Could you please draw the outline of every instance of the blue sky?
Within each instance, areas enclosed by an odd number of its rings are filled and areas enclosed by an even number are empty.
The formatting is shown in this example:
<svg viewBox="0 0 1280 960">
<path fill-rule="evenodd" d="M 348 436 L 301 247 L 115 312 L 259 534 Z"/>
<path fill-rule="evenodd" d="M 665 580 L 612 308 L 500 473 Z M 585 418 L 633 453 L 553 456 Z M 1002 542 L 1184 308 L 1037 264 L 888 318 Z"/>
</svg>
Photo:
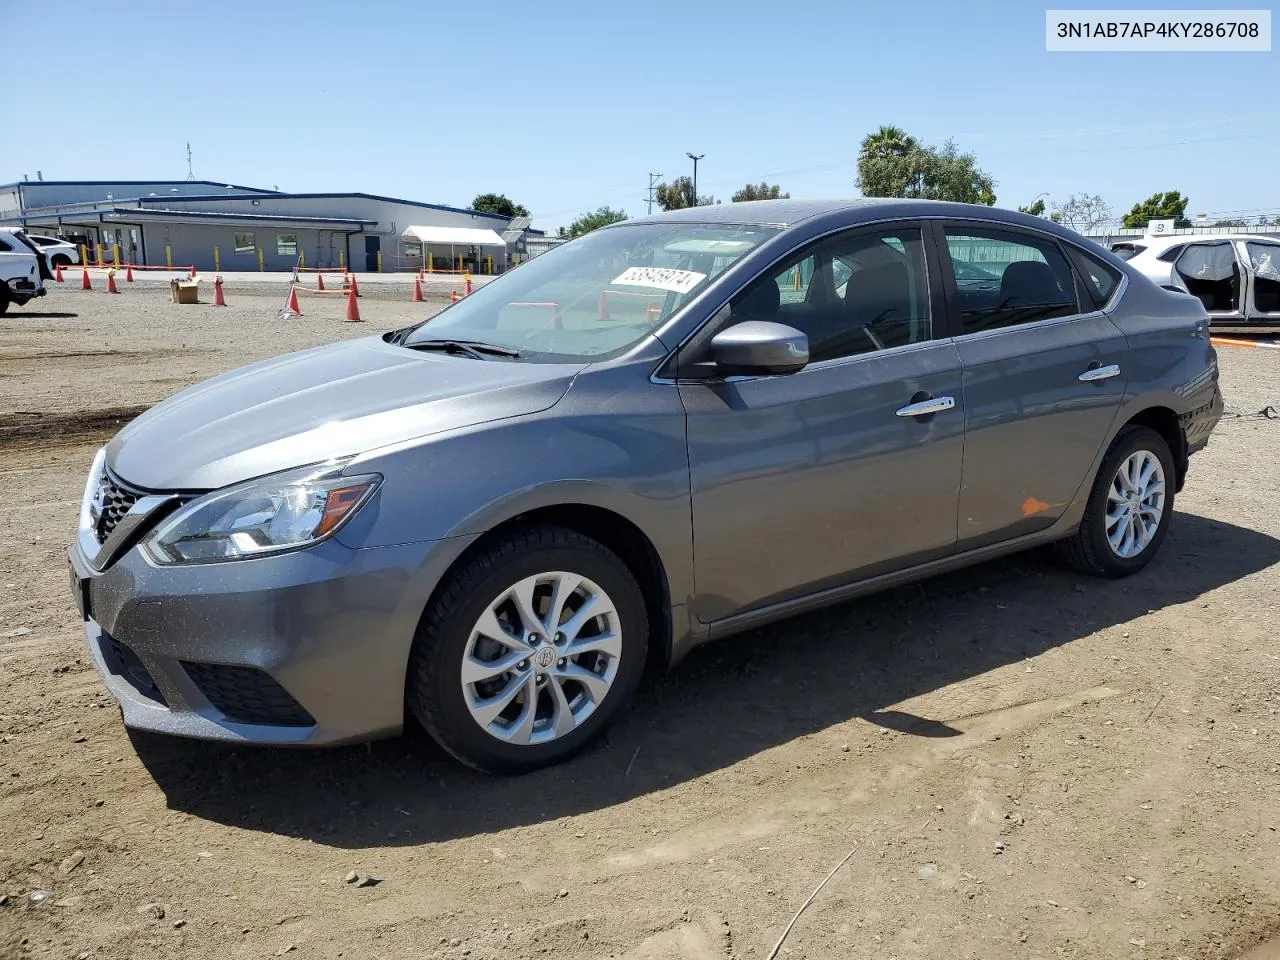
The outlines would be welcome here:
<svg viewBox="0 0 1280 960">
<path fill-rule="evenodd" d="M 6 139 L 0 183 L 42 170 L 46 179 L 183 178 L 186 140 L 192 141 L 196 177 L 299 191 L 356 190 L 465 206 L 478 192 L 502 192 L 532 209 L 538 226 L 552 228 L 604 203 L 642 214 L 648 173 L 689 174 L 688 150 L 701 154 L 699 190 L 725 200 L 743 183 L 768 179 L 797 196 L 854 196 L 855 161 L 861 137 L 881 124 L 894 123 L 929 143 L 952 138 L 996 178 L 999 206 L 1025 204 L 1039 194 L 1101 193 L 1117 215 L 1156 190 L 1179 189 L 1191 197 L 1191 214 L 1264 210 L 1280 216 L 1280 62 L 1277 53 L 1046 53 L 1043 4 L 1025 2 L 870 3 L 811 0 L 806 4 L 650 0 L 643 3 L 490 0 L 478 16 L 467 2 L 221 2 L 180 5 L 136 0 L 126 5 L 88 5 L 39 26 L 46 43 L 12 45 L 7 57 L 42 78 L 33 91 L 48 106 Z M 11 117 L 20 113 L 11 85 L 1 97 Z"/>
</svg>

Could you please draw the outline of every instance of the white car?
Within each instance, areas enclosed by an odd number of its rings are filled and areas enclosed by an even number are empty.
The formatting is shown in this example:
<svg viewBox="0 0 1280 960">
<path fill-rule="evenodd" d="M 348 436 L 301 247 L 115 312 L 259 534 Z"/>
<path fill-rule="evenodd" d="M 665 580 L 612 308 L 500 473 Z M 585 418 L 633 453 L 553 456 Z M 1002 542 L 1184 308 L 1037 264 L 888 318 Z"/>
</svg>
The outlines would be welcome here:
<svg viewBox="0 0 1280 960">
<path fill-rule="evenodd" d="M 10 303 L 23 305 L 34 298 L 44 296 L 46 292 L 43 281 L 49 278 L 47 265 L 42 254 L 21 231 L 0 228 L 0 314 L 6 312 Z"/>
<path fill-rule="evenodd" d="M 1249 332 L 1280 329 L 1280 238 L 1239 234 L 1216 235 L 1148 236 L 1113 242 L 1111 250 L 1162 287 L 1194 295 L 1202 301 L 1215 329 Z"/>
<path fill-rule="evenodd" d="M 60 238 L 31 234 L 26 234 L 27 238 L 40 248 L 45 255 L 50 268 L 61 266 L 66 267 L 80 262 L 79 248 L 74 244 Z"/>
</svg>

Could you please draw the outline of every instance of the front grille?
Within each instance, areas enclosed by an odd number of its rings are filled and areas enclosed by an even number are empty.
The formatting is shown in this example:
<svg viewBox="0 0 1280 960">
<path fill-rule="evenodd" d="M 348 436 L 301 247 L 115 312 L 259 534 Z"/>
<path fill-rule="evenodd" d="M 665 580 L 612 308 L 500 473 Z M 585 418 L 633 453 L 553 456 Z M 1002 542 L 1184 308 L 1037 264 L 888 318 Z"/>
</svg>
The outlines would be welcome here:
<svg viewBox="0 0 1280 960">
<path fill-rule="evenodd" d="M 303 707 L 266 672 L 250 666 L 201 663 L 182 661 L 182 666 L 207 700 L 228 719 L 236 722 L 280 726 L 313 726 L 316 722 Z"/>
<path fill-rule="evenodd" d="M 119 641 L 104 632 L 100 637 L 99 643 L 104 662 L 111 673 L 121 677 L 143 696 L 166 707 L 167 701 L 147 669 L 132 650 Z"/>
<path fill-rule="evenodd" d="M 130 489 L 105 470 L 100 480 L 94 503 L 96 512 L 95 527 L 95 536 L 99 543 L 104 543 L 118 524 L 142 495 L 140 492 Z"/>
</svg>

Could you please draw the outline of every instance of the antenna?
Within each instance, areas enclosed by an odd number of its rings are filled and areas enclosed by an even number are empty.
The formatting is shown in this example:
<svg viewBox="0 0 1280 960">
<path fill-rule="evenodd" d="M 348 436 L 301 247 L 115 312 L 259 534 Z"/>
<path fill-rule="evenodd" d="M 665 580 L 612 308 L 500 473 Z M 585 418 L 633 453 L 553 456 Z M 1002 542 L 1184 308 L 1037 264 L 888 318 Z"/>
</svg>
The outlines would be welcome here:
<svg viewBox="0 0 1280 960">
<path fill-rule="evenodd" d="M 186 153 L 188 168 L 187 181 L 194 181 L 195 179 L 192 166 L 192 152 L 189 140 L 186 144 Z"/>
</svg>

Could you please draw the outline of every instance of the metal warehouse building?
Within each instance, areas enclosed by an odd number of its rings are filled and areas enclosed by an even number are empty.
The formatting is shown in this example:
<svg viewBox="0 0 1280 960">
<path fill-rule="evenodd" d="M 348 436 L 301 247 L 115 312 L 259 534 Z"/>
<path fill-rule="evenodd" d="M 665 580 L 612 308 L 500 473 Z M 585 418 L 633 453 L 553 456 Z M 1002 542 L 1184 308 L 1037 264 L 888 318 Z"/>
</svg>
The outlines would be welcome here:
<svg viewBox="0 0 1280 960">
<path fill-rule="evenodd" d="M 156 266 L 193 264 L 201 271 L 288 271 L 301 261 L 307 267 L 342 268 L 361 272 L 415 270 L 429 265 L 434 269 L 468 269 L 475 273 L 501 272 L 527 256 L 528 222 L 444 205 L 408 201 L 362 193 L 290 193 L 209 181 L 34 181 L 0 184 L 0 223 L 85 244 L 92 260 L 100 246 L 104 260 Z"/>
</svg>

